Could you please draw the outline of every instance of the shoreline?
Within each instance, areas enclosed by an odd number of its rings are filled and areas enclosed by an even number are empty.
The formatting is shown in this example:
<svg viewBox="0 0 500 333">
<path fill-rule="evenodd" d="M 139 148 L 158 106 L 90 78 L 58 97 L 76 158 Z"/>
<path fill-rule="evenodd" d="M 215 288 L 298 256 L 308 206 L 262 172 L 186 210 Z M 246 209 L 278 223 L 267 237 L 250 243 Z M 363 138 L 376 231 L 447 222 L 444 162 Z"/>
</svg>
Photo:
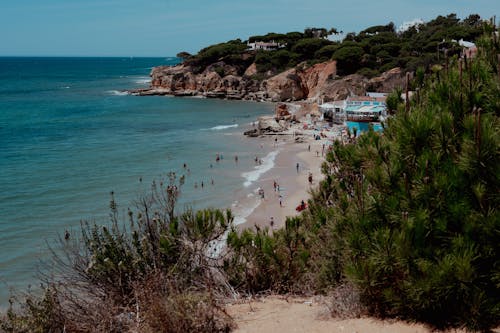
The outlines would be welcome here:
<svg viewBox="0 0 500 333">
<path fill-rule="evenodd" d="M 311 198 L 310 190 L 317 186 L 322 177 L 321 168 L 327 150 L 332 141 L 340 138 L 340 127 L 334 127 L 329 131 L 322 131 L 325 135 L 319 140 L 315 140 L 314 136 L 320 134 L 318 130 L 302 129 L 303 123 L 292 124 L 287 131 L 273 134 L 267 134 L 254 139 L 261 141 L 261 146 L 272 146 L 277 153 L 271 168 L 259 175 L 259 176 L 236 201 L 232 208 L 235 215 L 235 226 L 240 231 L 245 229 L 258 227 L 263 228 L 268 227 L 273 230 L 283 227 L 287 217 L 293 217 L 301 214 L 295 210 L 302 200 L 306 203 Z M 258 192 L 259 187 L 264 190 L 264 199 L 260 199 Z M 295 132 L 300 133 L 300 142 L 295 141 Z M 307 180 L 310 172 L 313 178 L 312 184 Z M 274 190 L 274 181 L 279 185 L 279 191 Z M 271 226 L 271 216 L 273 221 L 273 226 Z M 299 166 L 297 171 L 297 162 Z"/>
</svg>

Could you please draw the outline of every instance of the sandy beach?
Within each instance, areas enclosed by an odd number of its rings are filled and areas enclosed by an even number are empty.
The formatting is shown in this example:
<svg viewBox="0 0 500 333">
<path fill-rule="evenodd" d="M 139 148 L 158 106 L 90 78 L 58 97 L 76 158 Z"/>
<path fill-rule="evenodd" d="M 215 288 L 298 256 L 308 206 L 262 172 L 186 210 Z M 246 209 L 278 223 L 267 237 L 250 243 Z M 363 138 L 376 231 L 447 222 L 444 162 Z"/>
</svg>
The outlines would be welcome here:
<svg viewBox="0 0 500 333">
<path fill-rule="evenodd" d="M 323 131 L 324 135 L 320 140 L 315 140 L 314 136 L 319 135 L 319 131 L 302 129 L 303 124 L 293 124 L 286 132 L 254 138 L 261 141 L 263 145 L 273 145 L 279 152 L 274 161 L 274 166 L 260 177 L 255 183 L 264 190 L 264 199 L 260 199 L 257 207 L 245 218 L 245 222 L 237 226 L 241 230 L 257 226 L 262 227 L 271 227 L 271 217 L 273 221 L 273 229 L 281 228 L 285 223 L 287 217 L 295 216 L 299 214 L 296 209 L 303 199 L 306 204 L 310 196 L 310 190 L 317 185 L 322 176 L 321 167 L 328 147 L 338 136 L 338 130 L 328 131 Z M 301 142 L 296 142 L 294 133 L 300 133 Z M 274 181 L 279 185 L 279 191 L 274 189 Z M 312 174 L 312 184 L 309 183 L 308 175 Z M 249 204 L 242 200 L 241 205 Z"/>
<path fill-rule="evenodd" d="M 442 332 L 418 323 L 410 323 L 399 320 L 391 319 L 383 320 L 370 317 L 344 319 L 331 317 L 327 305 L 328 299 L 319 297 L 306 298 L 289 296 L 285 297 L 277 296 L 269 296 L 227 306 L 227 311 L 234 319 L 237 325 L 235 332 L 242 333 L 258 332 L 262 333 L 285 332 L 343 333 L 348 332 L 371 333 L 421 333 Z M 466 333 L 466 329 L 453 329 L 444 332 Z M 499 327 L 492 332 L 500 332 Z"/>
</svg>

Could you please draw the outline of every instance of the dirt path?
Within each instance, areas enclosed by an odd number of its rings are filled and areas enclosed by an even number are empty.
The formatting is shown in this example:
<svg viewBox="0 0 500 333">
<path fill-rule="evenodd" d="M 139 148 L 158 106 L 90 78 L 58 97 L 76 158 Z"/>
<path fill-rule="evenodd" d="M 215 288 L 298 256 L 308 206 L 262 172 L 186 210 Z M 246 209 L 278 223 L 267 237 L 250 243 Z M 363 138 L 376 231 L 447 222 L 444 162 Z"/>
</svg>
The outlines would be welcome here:
<svg viewBox="0 0 500 333">
<path fill-rule="evenodd" d="M 227 306 L 228 313 L 234 318 L 237 325 L 235 333 L 268 333 L 291 332 L 326 333 L 433 333 L 437 332 L 421 324 L 413 324 L 395 320 L 385 321 L 372 318 L 343 319 L 334 319 L 329 316 L 327 308 L 319 299 L 307 298 L 286 298 L 275 296 L 269 296 L 258 300 Z M 453 330 L 449 332 L 466 332 L 462 330 Z M 497 328 L 496 332 L 500 332 Z"/>
</svg>

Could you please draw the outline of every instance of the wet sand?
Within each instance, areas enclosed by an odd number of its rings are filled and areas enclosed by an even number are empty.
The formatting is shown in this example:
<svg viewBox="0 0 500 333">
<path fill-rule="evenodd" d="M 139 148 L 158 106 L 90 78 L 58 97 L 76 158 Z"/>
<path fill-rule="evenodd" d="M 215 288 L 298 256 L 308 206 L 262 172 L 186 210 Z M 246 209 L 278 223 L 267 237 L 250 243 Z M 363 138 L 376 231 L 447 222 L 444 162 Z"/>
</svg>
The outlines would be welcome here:
<svg viewBox="0 0 500 333">
<path fill-rule="evenodd" d="M 256 184 L 264 190 L 264 197 L 250 215 L 246 216 L 246 222 L 237 226 L 241 229 L 258 227 L 271 227 L 270 222 L 272 216 L 274 223 L 273 229 L 281 228 L 285 223 L 287 217 L 299 215 L 295 208 L 303 201 L 307 203 L 310 196 L 310 189 L 318 185 L 318 181 L 322 178 L 321 167 L 324 160 L 322 152 L 324 143 L 326 152 L 329 142 L 325 137 L 320 140 L 314 140 L 313 131 L 301 131 L 304 142 L 296 143 L 294 135 L 272 135 L 255 139 L 262 140 L 263 144 L 269 144 L 276 145 L 274 138 L 278 138 L 277 147 L 280 152 L 276 157 L 274 167 L 260 177 Z M 279 185 L 280 191 L 275 191 L 273 184 L 275 180 Z M 309 185 L 308 176 L 311 172 L 313 176 L 313 183 Z M 289 133 L 300 130 L 296 127 L 289 130 Z M 280 207 L 280 193 L 282 197 L 282 204 Z M 241 204 L 246 205 L 244 199 Z M 296 166 L 299 162 L 298 172 Z M 328 134 L 333 137 L 333 133 Z"/>
</svg>

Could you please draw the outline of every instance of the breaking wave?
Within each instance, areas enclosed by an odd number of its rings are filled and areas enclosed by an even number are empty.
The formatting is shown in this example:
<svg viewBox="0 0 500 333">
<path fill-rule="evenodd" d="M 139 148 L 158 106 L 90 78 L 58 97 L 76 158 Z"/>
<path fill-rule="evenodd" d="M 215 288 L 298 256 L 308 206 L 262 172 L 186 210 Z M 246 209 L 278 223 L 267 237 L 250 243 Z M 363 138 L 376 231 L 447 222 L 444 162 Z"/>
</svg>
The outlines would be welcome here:
<svg viewBox="0 0 500 333">
<path fill-rule="evenodd" d="M 261 175 L 268 171 L 272 169 L 274 165 L 274 161 L 280 150 L 270 152 L 266 157 L 262 158 L 262 164 L 255 167 L 254 170 L 248 172 L 242 173 L 243 178 L 245 178 L 244 186 L 247 187 L 251 185 L 251 184 L 259 179 Z"/>
<path fill-rule="evenodd" d="M 125 91 L 111 90 L 106 92 L 108 93 L 108 94 L 116 96 L 124 96 L 129 95 L 129 92 Z"/>
<path fill-rule="evenodd" d="M 222 130 L 230 128 L 234 128 L 238 127 L 238 124 L 233 124 L 231 125 L 220 125 L 210 128 L 210 130 Z"/>
</svg>

